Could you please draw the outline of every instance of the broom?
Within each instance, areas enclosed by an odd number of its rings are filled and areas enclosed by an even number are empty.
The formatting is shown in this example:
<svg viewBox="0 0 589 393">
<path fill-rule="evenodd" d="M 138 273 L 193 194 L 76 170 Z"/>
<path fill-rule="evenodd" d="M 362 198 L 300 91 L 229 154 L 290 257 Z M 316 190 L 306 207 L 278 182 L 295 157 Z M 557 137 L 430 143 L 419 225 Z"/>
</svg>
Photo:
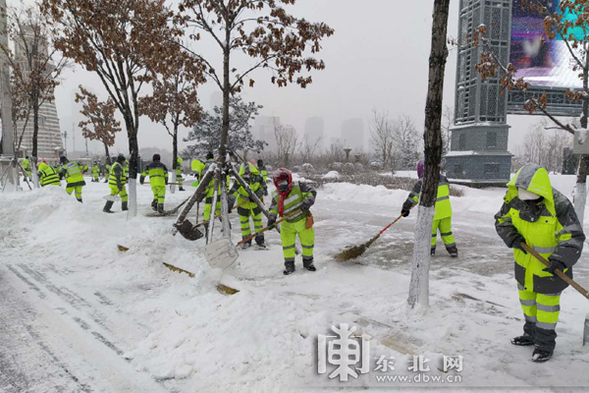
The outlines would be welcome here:
<svg viewBox="0 0 589 393">
<path fill-rule="evenodd" d="M 344 261 L 354 259 L 362 255 L 382 234 L 403 217 L 402 214 L 387 226 L 381 230 L 378 234 L 367 242 L 363 244 L 356 246 L 350 248 L 338 254 L 334 258 L 338 261 Z"/>
</svg>

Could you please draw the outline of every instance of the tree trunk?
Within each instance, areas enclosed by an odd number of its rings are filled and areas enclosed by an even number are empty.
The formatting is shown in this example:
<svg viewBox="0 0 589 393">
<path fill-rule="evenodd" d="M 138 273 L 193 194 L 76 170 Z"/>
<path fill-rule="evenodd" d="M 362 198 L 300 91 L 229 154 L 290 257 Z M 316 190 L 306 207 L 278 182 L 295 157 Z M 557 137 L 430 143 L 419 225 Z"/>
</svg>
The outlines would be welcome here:
<svg viewBox="0 0 589 393">
<path fill-rule="evenodd" d="M 219 152 L 222 171 L 226 171 L 226 160 L 228 140 L 229 125 L 229 109 L 230 87 L 230 56 L 231 34 L 231 26 L 227 22 L 225 30 L 225 46 L 223 50 L 224 55 L 223 70 L 223 93 L 222 130 L 220 148 Z M 222 222 L 224 238 L 230 239 L 230 229 L 229 218 L 227 213 L 228 209 L 227 192 L 226 188 L 227 184 L 225 180 L 225 172 L 223 172 L 220 182 L 222 190 L 219 196 L 221 200 Z M 215 208 L 213 205 L 213 212 Z"/>
<path fill-rule="evenodd" d="M 129 210 L 127 215 L 127 219 L 131 219 L 137 215 L 137 175 L 138 153 L 138 141 L 137 137 L 138 131 L 138 124 L 135 124 L 130 114 L 125 116 L 125 120 L 128 137 L 130 155 L 129 166 L 128 192 L 129 198 Z"/>
<path fill-rule="evenodd" d="M 39 114 L 38 97 L 34 98 L 33 105 L 33 125 L 32 148 L 32 156 L 34 157 L 38 157 L 38 136 L 39 124 L 38 122 L 39 118 Z"/>
<path fill-rule="evenodd" d="M 173 155 L 172 170 L 173 168 L 172 175 L 172 183 L 177 183 L 177 177 L 176 170 L 178 167 L 178 142 L 177 138 L 178 134 L 178 125 L 174 123 L 174 130 L 172 135 L 173 141 Z M 170 193 L 175 194 L 176 189 L 176 185 L 171 185 L 170 188 Z"/>
<path fill-rule="evenodd" d="M 106 157 L 105 162 L 108 162 L 109 160 L 110 155 L 109 153 L 109 149 L 107 144 L 103 142 L 103 143 L 105 150 Z"/>
<path fill-rule="evenodd" d="M 409 305 L 413 307 L 417 304 L 424 307 L 429 306 L 429 282 L 430 248 L 432 221 L 434 216 L 442 153 L 441 124 L 445 67 L 448 53 L 446 45 L 448 16 L 450 0 L 435 0 L 433 13 L 432 42 L 429 64 L 429 81 L 425 112 L 424 152 L 425 158 L 425 170 L 415 231 L 415 239 L 412 262 L 412 270 L 408 301 Z"/>
<path fill-rule="evenodd" d="M 589 169 L 589 155 L 583 155 L 579 157 L 577 177 L 577 181 L 574 193 L 574 197 L 573 199 L 575 211 L 582 226 L 583 225 L 585 208 L 587 196 L 587 191 L 586 182 Z M 582 116 L 580 120 L 581 128 L 587 129 L 589 110 L 589 98 L 585 97 L 583 100 L 583 109 Z M 586 63 L 583 72 L 583 90 L 585 93 L 589 92 L 589 55 L 585 54 L 585 61 Z"/>
</svg>

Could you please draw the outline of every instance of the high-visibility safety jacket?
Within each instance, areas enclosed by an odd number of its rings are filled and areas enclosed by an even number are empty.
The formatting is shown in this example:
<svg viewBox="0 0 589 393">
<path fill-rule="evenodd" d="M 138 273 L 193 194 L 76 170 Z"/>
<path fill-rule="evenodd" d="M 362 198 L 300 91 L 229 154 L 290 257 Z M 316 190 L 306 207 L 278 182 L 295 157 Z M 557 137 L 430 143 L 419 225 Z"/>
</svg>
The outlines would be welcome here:
<svg viewBox="0 0 589 393">
<path fill-rule="evenodd" d="M 67 186 L 70 187 L 83 186 L 86 184 L 84 180 L 82 172 L 83 170 L 83 166 L 76 162 L 70 161 L 63 165 L 62 166 L 61 173 L 67 181 Z"/>
<path fill-rule="evenodd" d="M 267 177 L 268 173 L 266 167 L 264 166 L 260 166 L 258 169 L 263 179 L 264 183 L 268 182 L 267 181 Z"/>
<path fill-rule="evenodd" d="M 450 201 L 450 191 L 448 179 L 444 176 L 440 175 L 438 187 L 437 197 L 435 205 L 435 211 L 434 220 L 440 220 L 452 216 L 452 209 Z M 423 182 L 423 179 L 418 179 L 403 206 L 403 210 L 409 210 L 413 205 L 418 204 Z"/>
<path fill-rule="evenodd" d="M 528 164 L 521 168 L 508 184 L 508 190 L 504 198 L 504 203 L 500 211 L 495 215 L 497 231 L 508 247 L 514 247 L 515 242 L 523 236 L 527 245 L 532 248 L 545 258 L 558 260 L 566 266 L 564 273 L 572 279 L 572 267 L 580 258 L 585 238 L 583 231 L 571 202 L 559 192 L 552 188 L 547 171 L 535 164 Z M 568 286 L 561 278 L 544 271 L 546 267 L 533 256 L 518 249 L 514 248 L 515 270 L 515 279 L 528 291 L 545 294 L 552 294 L 560 292 Z M 543 197 L 542 201 L 535 204 L 526 203 L 518 198 L 518 187 Z"/>
<path fill-rule="evenodd" d="M 149 175 L 150 185 L 153 187 L 161 186 L 165 187 L 168 181 L 168 171 L 166 166 L 162 163 L 158 161 L 153 161 L 147 165 L 143 173 L 141 174 L 140 183 L 143 184 L 145 178 Z"/>
<path fill-rule="evenodd" d="M 30 160 L 25 158 L 22 162 L 21 164 L 23 169 L 26 171 L 28 171 L 30 166 Z"/>
<path fill-rule="evenodd" d="M 176 172 L 177 174 L 181 174 L 182 172 L 182 165 L 183 161 L 181 157 L 178 157 L 177 159 Z"/>
<path fill-rule="evenodd" d="M 129 176 L 129 166 L 128 161 L 125 161 L 125 164 L 122 166 L 124 175 L 124 183 L 122 184 L 127 184 Z"/>
<path fill-rule="evenodd" d="M 204 172 L 205 164 L 199 160 L 194 158 L 191 162 L 191 170 L 196 176 L 196 181 L 194 182 L 192 186 L 194 187 L 198 186 L 199 182 L 202 177 Z"/>
<path fill-rule="evenodd" d="M 96 164 L 95 163 L 92 167 L 92 172 L 94 176 L 98 176 L 100 171 L 100 167 Z"/>
<path fill-rule="evenodd" d="M 309 200 L 314 205 L 317 191 L 305 183 L 299 182 L 298 186 L 293 185 L 291 190 L 287 197 L 284 200 L 283 213 L 281 217 L 287 216 L 301 207 L 305 199 Z M 274 191 L 272 194 L 272 201 L 269 212 L 269 217 L 277 217 L 279 214 L 279 202 L 280 196 L 278 192 Z M 294 223 L 306 218 L 307 214 L 302 212 L 287 220 L 288 223 Z"/>
<path fill-rule="evenodd" d="M 124 171 L 124 167 L 118 162 L 116 162 L 110 166 L 109 179 L 109 185 L 117 188 L 122 189 L 126 183 L 127 180 Z"/>
<path fill-rule="evenodd" d="M 213 198 L 214 194 L 214 187 L 215 177 L 214 177 L 210 180 L 209 184 L 206 189 L 206 192 L 205 197 L 206 195 L 205 203 L 212 203 Z M 215 163 L 215 160 L 211 159 L 207 161 L 205 167 L 202 172 L 203 176 L 204 176 L 209 169 L 211 165 Z M 221 185 L 219 185 L 218 193 L 218 197 L 217 201 L 220 202 L 221 198 L 220 196 L 221 190 Z M 229 187 L 230 181 L 230 177 L 231 176 L 227 175 L 227 187 Z"/>
<path fill-rule="evenodd" d="M 241 185 L 237 180 L 236 180 L 228 194 L 237 197 L 237 205 L 244 209 L 255 209 L 258 205 L 249 198 L 249 193 Z M 258 169 L 253 165 L 249 164 L 251 176 L 250 175 L 249 185 L 253 192 L 260 198 L 264 196 L 263 179 L 259 174 Z M 243 177 L 245 173 L 244 165 L 242 165 L 238 174 Z"/>
<path fill-rule="evenodd" d="M 42 162 L 40 163 L 38 168 L 39 170 L 38 174 L 40 179 L 40 183 L 43 187 L 47 185 L 55 185 L 60 186 L 61 184 L 59 176 L 57 172 L 54 168 Z"/>
</svg>

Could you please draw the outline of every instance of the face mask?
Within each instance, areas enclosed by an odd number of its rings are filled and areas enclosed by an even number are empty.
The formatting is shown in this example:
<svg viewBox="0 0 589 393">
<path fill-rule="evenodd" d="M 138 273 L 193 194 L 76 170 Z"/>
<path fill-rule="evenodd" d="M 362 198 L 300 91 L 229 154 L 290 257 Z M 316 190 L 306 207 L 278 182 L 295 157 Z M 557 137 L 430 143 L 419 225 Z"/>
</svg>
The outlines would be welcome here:
<svg viewBox="0 0 589 393">
<path fill-rule="evenodd" d="M 284 192 L 286 192 L 288 189 L 289 184 L 287 180 L 286 180 L 279 183 L 278 182 L 278 187 L 279 191 Z"/>
</svg>

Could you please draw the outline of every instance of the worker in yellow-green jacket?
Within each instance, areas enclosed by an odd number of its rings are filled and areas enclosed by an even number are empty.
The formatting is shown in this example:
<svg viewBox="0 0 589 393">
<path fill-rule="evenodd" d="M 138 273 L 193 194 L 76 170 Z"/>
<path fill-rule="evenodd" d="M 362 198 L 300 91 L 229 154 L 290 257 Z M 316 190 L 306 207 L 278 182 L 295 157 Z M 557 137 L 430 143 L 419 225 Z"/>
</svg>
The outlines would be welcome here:
<svg viewBox="0 0 589 393">
<path fill-rule="evenodd" d="M 523 329 L 524 335 L 516 337 L 511 341 L 514 346 L 534 346 L 532 362 L 547 362 L 552 356 L 557 335 L 555 329 L 558 321 L 560 309 L 560 294 L 569 285 L 554 273 L 556 268 L 572 279 L 573 267 L 580 258 L 585 238 L 583 231 L 572 204 L 565 196 L 552 187 L 546 170 L 535 164 L 525 164 L 508 183 L 508 188 L 501 210 L 495 215 L 497 232 L 507 246 L 513 249 L 515 273 L 521 306 L 524 314 L 525 321 Z M 551 263 L 548 268 L 525 250 L 522 243 L 534 250 Z"/>
<path fill-rule="evenodd" d="M 154 154 L 151 162 L 146 167 L 140 178 L 140 184 L 144 184 L 145 179 L 148 175 L 154 197 L 151 204 L 152 209 L 162 214 L 164 213 L 164 206 L 166 187 L 168 180 L 168 168 L 161 162 L 161 158 L 159 154 Z"/>
<path fill-rule="evenodd" d="M 65 178 L 67 183 L 66 188 L 66 192 L 70 195 L 75 191 L 76 199 L 80 202 L 82 202 L 82 189 L 86 184 L 83 175 L 84 166 L 76 162 L 70 161 L 64 156 L 60 156 L 61 169 L 61 175 Z"/>
<path fill-rule="evenodd" d="M 127 181 L 125 177 L 124 164 L 126 160 L 125 156 L 120 153 L 115 162 L 110 167 L 110 172 L 108 178 L 110 191 L 110 199 L 106 203 L 103 209 L 104 213 L 113 213 L 111 210 L 116 196 L 119 195 L 121 199 L 122 211 L 128 211 L 128 195 L 126 191 L 125 185 Z"/>
<path fill-rule="evenodd" d="M 454 236 L 452 230 L 452 209 L 450 201 L 450 189 L 448 180 L 445 176 L 440 175 L 438 186 L 437 198 L 435 205 L 435 213 L 432 227 L 431 254 L 434 257 L 436 248 L 437 232 L 439 231 L 443 242 L 449 255 L 453 258 L 458 257 L 458 252 Z M 403 205 L 401 214 L 406 217 L 410 214 L 410 209 L 418 203 L 423 181 L 424 163 L 423 159 L 417 163 L 417 172 L 419 180 L 416 182 L 409 196 Z"/>
<path fill-rule="evenodd" d="M 186 191 L 183 187 L 182 169 L 182 165 L 183 161 L 181 157 L 178 157 L 175 165 L 176 181 L 177 182 L 179 187 L 179 191 Z"/>
<path fill-rule="evenodd" d="M 281 223 L 281 236 L 285 266 L 284 275 L 289 275 L 295 272 L 295 242 L 298 234 L 302 248 L 303 266 L 309 271 L 316 271 L 313 254 L 314 246 L 314 238 L 313 219 L 309 208 L 314 204 L 317 192 L 308 185 L 301 182 L 297 185 L 293 184 L 291 171 L 280 167 L 273 175 L 273 181 L 277 189 L 273 194 L 268 220 L 268 226 L 272 229 L 278 218 L 294 215 Z"/>
<path fill-rule="evenodd" d="M 228 202 L 230 211 L 237 200 L 237 211 L 240 219 L 242 239 L 249 237 L 252 233 L 250 223 L 250 215 L 252 218 L 255 234 L 264 228 L 262 218 L 262 209 L 251 199 L 249 194 L 245 188 L 236 180 L 229 193 Z M 249 186 L 254 193 L 261 199 L 264 194 L 263 179 L 260 175 L 258 169 L 252 164 L 247 164 L 247 166 L 242 164 L 238 173 Z M 266 248 L 264 233 L 255 236 L 256 245 L 261 248 Z M 243 244 L 242 248 L 247 248 L 251 246 L 252 239 Z"/>
<path fill-rule="evenodd" d="M 43 187 L 50 185 L 60 186 L 61 184 L 59 175 L 56 170 L 45 162 L 39 162 L 37 165 L 38 169 L 38 173 L 40 185 Z"/>
</svg>

